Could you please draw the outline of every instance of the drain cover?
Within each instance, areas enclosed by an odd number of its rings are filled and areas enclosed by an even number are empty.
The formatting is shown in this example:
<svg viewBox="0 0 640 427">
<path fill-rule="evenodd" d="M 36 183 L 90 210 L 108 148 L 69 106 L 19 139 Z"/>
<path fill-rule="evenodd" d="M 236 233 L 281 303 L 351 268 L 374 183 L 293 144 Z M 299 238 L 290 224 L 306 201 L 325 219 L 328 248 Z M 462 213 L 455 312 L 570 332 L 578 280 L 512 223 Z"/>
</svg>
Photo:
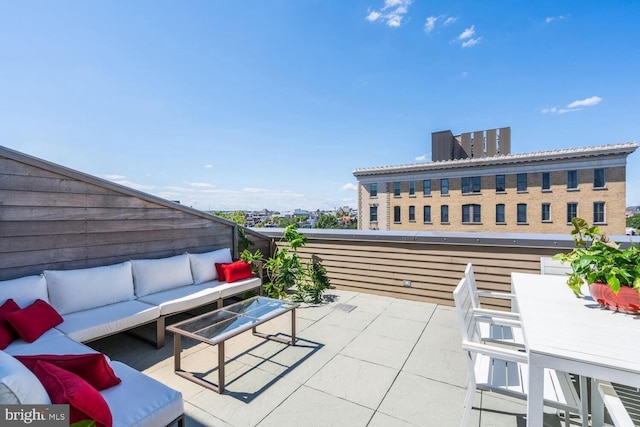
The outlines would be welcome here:
<svg viewBox="0 0 640 427">
<path fill-rule="evenodd" d="M 356 307 L 355 305 L 351 305 L 339 303 L 334 306 L 334 309 L 342 311 L 347 312 L 347 313 L 355 309 Z"/>
</svg>

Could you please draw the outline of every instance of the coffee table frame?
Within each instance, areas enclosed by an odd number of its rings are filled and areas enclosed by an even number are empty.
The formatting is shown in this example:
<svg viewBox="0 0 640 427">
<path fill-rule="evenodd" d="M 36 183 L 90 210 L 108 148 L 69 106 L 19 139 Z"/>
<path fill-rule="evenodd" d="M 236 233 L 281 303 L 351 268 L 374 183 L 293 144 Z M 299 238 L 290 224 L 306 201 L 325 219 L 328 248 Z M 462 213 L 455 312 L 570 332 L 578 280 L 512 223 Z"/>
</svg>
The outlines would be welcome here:
<svg viewBox="0 0 640 427">
<path fill-rule="evenodd" d="M 300 304 L 286 302 L 283 311 L 276 310 L 259 317 L 253 317 L 237 313 L 236 318 L 244 317 L 252 320 L 248 323 L 237 327 L 224 333 L 224 337 L 220 339 L 216 336 L 209 338 L 181 329 L 181 326 L 204 318 L 213 316 L 219 312 L 234 313 L 230 311 L 237 306 L 259 299 L 266 303 L 274 302 L 283 303 L 282 301 L 260 296 L 258 296 L 203 314 L 169 326 L 165 329 L 174 333 L 174 370 L 176 374 L 195 383 L 220 393 L 224 392 L 225 386 L 225 341 L 251 329 L 253 335 L 269 340 L 280 342 L 289 345 L 295 345 L 296 337 L 296 321 L 295 310 Z M 183 336 L 209 344 L 218 346 L 218 384 L 199 377 L 191 372 L 181 369 L 181 342 Z M 270 334 L 261 333 L 257 331 L 257 326 L 291 311 L 291 339 L 286 339 Z"/>
</svg>

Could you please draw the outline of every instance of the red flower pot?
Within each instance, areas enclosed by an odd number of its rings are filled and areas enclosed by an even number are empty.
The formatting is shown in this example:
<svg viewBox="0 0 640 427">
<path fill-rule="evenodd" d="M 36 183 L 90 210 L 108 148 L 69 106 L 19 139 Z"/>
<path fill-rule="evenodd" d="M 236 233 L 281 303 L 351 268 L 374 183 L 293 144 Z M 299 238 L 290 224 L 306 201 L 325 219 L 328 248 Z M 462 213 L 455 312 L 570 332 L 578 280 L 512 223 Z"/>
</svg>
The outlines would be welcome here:
<svg viewBox="0 0 640 427">
<path fill-rule="evenodd" d="M 640 314 L 640 294 L 637 289 L 632 288 L 625 286 L 621 286 L 617 295 L 611 290 L 608 284 L 604 283 L 594 283 L 588 286 L 592 297 L 596 301 L 602 306 L 608 309 L 633 314 Z"/>
</svg>

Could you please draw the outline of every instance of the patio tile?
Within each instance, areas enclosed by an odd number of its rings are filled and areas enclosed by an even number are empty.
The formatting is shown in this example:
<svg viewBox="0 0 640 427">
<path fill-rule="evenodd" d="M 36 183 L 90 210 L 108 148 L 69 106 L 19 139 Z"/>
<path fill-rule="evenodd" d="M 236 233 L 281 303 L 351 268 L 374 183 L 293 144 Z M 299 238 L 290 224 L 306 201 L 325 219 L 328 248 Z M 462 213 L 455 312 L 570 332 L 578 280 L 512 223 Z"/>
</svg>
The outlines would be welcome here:
<svg viewBox="0 0 640 427">
<path fill-rule="evenodd" d="M 467 371 L 468 373 L 466 353 L 461 350 L 453 351 L 449 349 L 427 345 L 419 344 L 412 351 L 403 368 L 404 371 L 443 382 L 462 387 L 466 387 Z"/>
<path fill-rule="evenodd" d="M 418 346 L 427 346 L 443 348 L 453 351 L 463 351 L 461 346 L 462 340 L 460 330 L 442 326 L 429 322 L 417 343 Z"/>
<path fill-rule="evenodd" d="M 202 388 L 200 393 L 188 400 L 191 404 L 236 427 L 253 427 L 277 407 L 301 385 L 284 377 L 278 377 L 263 370 L 244 365 L 241 369 L 229 374 L 227 380 L 227 387 L 222 395 L 210 390 Z"/>
<path fill-rule="evenodd" d="M 373 322 L 377 315 L 372 313 L 355 309 L 349 312 L 345 312 L 340 310 L 335 310 L 324 318 L 322 320 L 323 323 L 340 327 L 362 331 Z"/>
<path fill-rule="evenodd" d="M 375 314 L 381 314 L 385 310 L 391 305 L 392 300 L 391 298 L 368 294 L 358 294 L 358 295 L 349 300 L 348 304 L 356 306 L 358 310 L 363 311 L 369 312 Z"/>
<path fill-rule="evenodd" d="M 435 304 L 420 302 L 400 300 L 394 300 L 384 311 L 382 314 L 386 316 L 396 317 L 401 319 L 405 319 L 423 322 L 428 322 L 433 314 L 437 306 Z"/>
<path fill-rule="evenodd" d="M 303 331 L 297 336 L 323 345 L 325 349 L 336 352 L 340 351 L 342 349 L 353 340 L 359 333 L 359 331 L 325 323 L 323 322 L 318 322 Z"/>
<path fill-rule="evenodd" d="M 380 406 L 378 411 L 409 423 L 421 426 L 445 426 L 452 426 L 460 424 L 466 389 L 431 380 L 409 373 L 401 372 Z"/>
<path fill-rule="evenodd" d="M 390 416 L 380 412 L 376 412 L 367 427 L 416 427 L 416 424 L 411 424 L 405 421 Z"/>
<path fill-rule="evenodd" d="M 185 424 L 190 427 L 233 427 L 232 425 L 225 422 L 217 418 L 209 412 L 201 409 L 185 401 L 185 410 L 186 420 Z"/>
<path fill-rule="evenodd" d="M 258 424 L 258 427 L 276 427 L 304 425 L 306 427 L 365 427 L 373 415 L 373 410 L 305 386 L 301 386 L 281 405 Z"/>
<path fill-rule="evenodd" d="M 372 409 L 376 409 L 391 386 L 399 371 L 379 365 L 341 355 L 337 355 L 304 384 L 307 386 L 316 389 Z"/>
<path fill-rule="evenodd" d="M 420 322 L 407 319 L 403 319 L 384 315 L 380 315 L 365 329 L 364 334 L 369 334 L 379 336 L 383 336 L 411 342 L 415 343 L 421 335 L 427 324 L 426 322 Z"/>
<path fill-rule="evenodd" d="M 296 310 L 297 319 L 306 319 L 316 321 L 331 313 L 334 309 L 332 304 L 326 304 L 314 305 L 302 304 Z"/>
<path fill-rule="evenodd" d="M 401 369 L 408 357 L 414 345 L 412 342 L 400 340 L 395 338 L 362 333 L 358 336 L 341 351 L 340 354 L 395 369 Z"/>
</svg>

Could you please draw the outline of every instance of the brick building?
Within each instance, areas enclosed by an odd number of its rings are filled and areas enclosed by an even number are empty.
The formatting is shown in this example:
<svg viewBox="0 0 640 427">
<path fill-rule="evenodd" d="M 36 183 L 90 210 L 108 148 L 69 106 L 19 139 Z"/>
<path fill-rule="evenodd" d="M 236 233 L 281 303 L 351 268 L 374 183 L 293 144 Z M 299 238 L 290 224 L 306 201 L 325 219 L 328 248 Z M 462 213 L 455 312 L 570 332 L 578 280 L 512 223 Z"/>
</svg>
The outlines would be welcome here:
<svg viewBox="0 0 640 427">
<path fill-rule="evenodd" d="M 578 216 L 598 225 L 609 234 L 625 234 L 626 158 L 638 148 L 638 143 L 625 143 L 612 145 L 521 154 L 510 154 L 510 128 L 503 128 L 453 136 L 449 131 L 432 133 L 432 152 L 439 161 L 417 164 L 356 169 L 354 175 L 358 181 L 358 223 L 360 229 L 381 230 L 520 232 L 565 234 L 571 230 L 571 218 Z"/>
</svg>

